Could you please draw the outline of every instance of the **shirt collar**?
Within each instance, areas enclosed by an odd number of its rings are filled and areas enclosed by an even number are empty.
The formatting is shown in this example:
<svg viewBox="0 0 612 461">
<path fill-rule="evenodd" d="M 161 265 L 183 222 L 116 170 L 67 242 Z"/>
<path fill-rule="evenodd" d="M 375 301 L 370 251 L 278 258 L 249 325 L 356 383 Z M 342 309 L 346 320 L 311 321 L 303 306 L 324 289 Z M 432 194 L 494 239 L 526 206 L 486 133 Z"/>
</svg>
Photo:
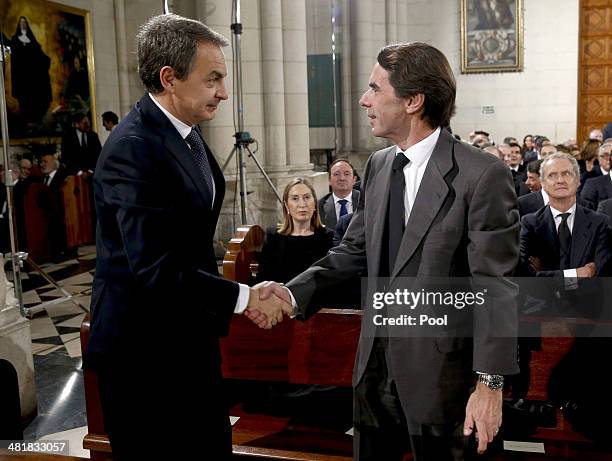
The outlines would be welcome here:
<svg viewBox="0 0 612 461">
<path fill-rule="evenodd" d="M 424 163 L 431 155 L 440 135 L 441 129 L 439 126 L 435 131 L 425 138 L 404 151 L 398 146 L 396 148 L 396 154 L 401 152 L 409 158 L 412 164 L 416 165 L 418 167 Z"/>
<path fill-rule="evenodd" d="M 558 210 L 557 210 L 551 206 L 550 205 L 550 209 L 552 213 L 553 219 L 557 220 L 555 219 L 560 215 L 564 213 Z M 570 213 L 570 215 L 574 215 L 576 210 L 576 203 L 574 203 L 572 207 L 568 210 L 567 209 L 567 213 Z"/>
<path fill-rule="evenodd" d="M 180 120 L 174 116 L 161 105 L 157 100 L 153 94 L 149 93 L 148 94 L 151 99 L 170 121 L 177 130 L 183 139 L 184 139 L 189 135 L 193 128 Z"/>
<path fill-rule="evenodd" d="M 340 197 L 335 194 L 336 193 L 332 193 L 335 204 L 336 203 L 340 200 L 346 200 L 349 202 L 351 202 L 352 196 L 352 192 L 351 190 L 345 197 Z"/>
<path fill-rule="evenodd" d="M 48 174 L 49 180 L 50 183 L 53 179 L 57 171 L 57 170 L 58 169 L 54 170 L 50 173 Z"/>
<path fill-rule="evenodd" d="M 543 187 L 542 186 L 540 190 L 544 203 L 544 205 L 548 205 L 549 201 L 549 197 L 547 193 L 545 191 Z"/>
</svg>

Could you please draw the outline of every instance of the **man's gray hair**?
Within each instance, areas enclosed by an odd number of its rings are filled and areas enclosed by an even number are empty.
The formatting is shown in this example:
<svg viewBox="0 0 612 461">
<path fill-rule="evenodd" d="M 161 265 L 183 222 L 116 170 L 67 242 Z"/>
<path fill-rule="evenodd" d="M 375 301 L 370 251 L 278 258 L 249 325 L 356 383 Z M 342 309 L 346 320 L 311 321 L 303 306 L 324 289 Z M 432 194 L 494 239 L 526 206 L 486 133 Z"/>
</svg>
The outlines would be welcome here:
<svg viewBox="0 0 612 461">
<path fill-rule="evenodd" d="M 560 159 L 564 159 L 570 161 L 575 176 L 579 179 L 580 177 L 580 169 L 577 160 L 570 154 L 562 152 L 555 152 L 545 157 L 542 162 L 540 168 L 540 177 L 544 179 L 544 171 L 546 164 L 553 160 Z"/>
<path fill-rule="evenodd" d="M 227 39 L 200 22 L 174 14 L 165 14 L 152 17 L 145 24 L 141 26 L 136 36 L 139 74 L 141 80 L 148 91 L 155 94 L 164 91 L 159 76 L 160 70 L 165 66 L 169 66 L 174 69 L 176 77 L 180 80 L 185 79 L 192 70 L 199 43 L 211 43 L 220 47 L 229 46 Z"/>
<path fill-rule="evenodd" d="M 612 146 L 612 139 L 611 141 L 607 141 L 602 144 L 599 148 L 598 151 L 599 153 L 603 153 L 604 149 L 609 148 L 607 147 Z"/>
</svg>

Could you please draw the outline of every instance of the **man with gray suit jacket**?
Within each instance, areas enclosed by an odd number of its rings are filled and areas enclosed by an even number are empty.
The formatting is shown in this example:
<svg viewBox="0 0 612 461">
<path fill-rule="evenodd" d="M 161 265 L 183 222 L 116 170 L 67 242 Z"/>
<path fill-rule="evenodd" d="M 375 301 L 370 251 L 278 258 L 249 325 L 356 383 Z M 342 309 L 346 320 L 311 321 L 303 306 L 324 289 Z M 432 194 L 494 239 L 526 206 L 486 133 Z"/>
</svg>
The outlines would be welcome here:
<svg viewBox="0 0 612 461">
<path fill-rule="evenodd" d="M 379 291 L 383 279 L 387 293 L 394 290 L 400 277 L 488 277 L 498 282 L 503 301 L 486 310 L 469 311 L 475 317 L 482 315 L 506 325 L 516 326 L 515 286 L 505 278 L 513 273 L 519 257 L 517 201 L 511 174 L 505 164 L 492 156 L 457 140 L 446 129 L 455 110 L 456 83 L 450 66 L 443 53 L 428 44 L 414 43 L 386 46 L 379 53 L 366 91 L 359 102 L 367 111 L 373 136 L 389 138 L 396 145 L 374 153 L 367 162 L 362 182 L 360 201 L 341 244 L 330 251 L 327 256 L 282 287 L 272 282 L 260 288 L 260 299 L 274 294 L 287 300 L 286 310 L 302 321 L 315 312 L 326 289 L 366 269 L 368 274 L 368 292 Z M 366 304 L 354 373 L 355 399 L 354 459 L 398 461 L 410 450 L 416 460 L 461 460 L 472 455 L 471 437 L 476 434 L 479 452 L 483 452 L 496 435 L 501 422 L 503 375 L 517 373 L 516 339 L 510 336 L 478 335 L 472 339 L 448 331 L 445 337 L 394 337 L 368 333 L 373 309 Z M 247 315 L 262 327 L 270 327 L 265 316 L 252 309 Z"/>
<path fill-rule="evenodd" d="M 320 199 L 318 205 L 321 221 L 326 227 L 333 230 L 336 226 L 339 219 L 344 216 L 353 212 L 356 208 L 359 201 L 360 191 L 352 189 L 356 181 L 356 176 L 353 166 L 345 159 L 337 159 L 331 164 L 329 176 L 329 181 L 332 191 L 324 196 Z"/>
</svg>

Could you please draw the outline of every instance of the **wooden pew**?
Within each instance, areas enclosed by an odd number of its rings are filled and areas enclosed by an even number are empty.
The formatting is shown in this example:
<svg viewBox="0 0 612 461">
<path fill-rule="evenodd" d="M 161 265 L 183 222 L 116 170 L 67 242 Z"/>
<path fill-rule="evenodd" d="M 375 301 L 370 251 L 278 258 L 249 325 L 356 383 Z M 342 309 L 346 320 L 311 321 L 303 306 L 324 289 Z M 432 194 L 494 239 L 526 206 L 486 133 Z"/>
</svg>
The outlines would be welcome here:
<svg viewBox="0 0 612 461">
<path fill-rule="evenodd" d="M 91 184 L 80 176 L 72 175 L 67 177 L 61 189 L 65 215 L 66 238 L 67 248 L 72 248 L 93 242 L 92 219 L 92 212 L 91 207 L 92 203 L 91 190 Z"/>
<path fill-rule="evenodd" d="M 28 188 L 27 192 L 24 197 L 24 212 L 25 232 L 27 244 L 27 250 L 31 258 L 38 262 L 46 262 L 50 257 L 50 249 L 48 236 L 49 232 L 49 221 L 46 214 L 39 204 L 39 197 L 41 193 L 45 193 L 46 186 L 41 183 L 32 183 Z"/>
</svg>

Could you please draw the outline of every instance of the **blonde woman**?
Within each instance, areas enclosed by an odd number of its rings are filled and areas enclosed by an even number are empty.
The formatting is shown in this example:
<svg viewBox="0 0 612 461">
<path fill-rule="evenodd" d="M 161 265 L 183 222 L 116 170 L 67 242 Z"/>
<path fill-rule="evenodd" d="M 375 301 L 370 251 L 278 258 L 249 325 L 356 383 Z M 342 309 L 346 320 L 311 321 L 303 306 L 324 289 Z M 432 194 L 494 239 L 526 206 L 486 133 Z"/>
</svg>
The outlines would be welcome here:
<svg viewBox="0 0 612 461">
<path fill-rule="evenodd" d="M 278 229 L 273 228 L 268 230 L 260 259 L 257 280 L 270 280 L 282 283 L 287 282 L 324 256 L 333 245 L 333 232 L 322 225 L 317 207 L 317 198 L 313 187 L 308 180 L 301 178 L 295 178 L 286 185 L 283 195 L 283 221 Z"/>
</svg>

